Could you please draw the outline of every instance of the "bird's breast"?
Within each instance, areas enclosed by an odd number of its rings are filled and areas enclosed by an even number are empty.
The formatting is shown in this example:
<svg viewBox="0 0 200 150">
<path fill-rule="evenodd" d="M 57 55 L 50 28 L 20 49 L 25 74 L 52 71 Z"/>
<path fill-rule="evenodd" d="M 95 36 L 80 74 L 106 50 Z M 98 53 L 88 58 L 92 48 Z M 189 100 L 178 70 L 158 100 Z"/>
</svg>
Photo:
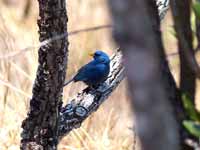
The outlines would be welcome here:
<svg viewBox="0 0 200 150">
<path fill-rule="evenodd" d="M 88 77 L 86 83 L 89 84 L 96 85 L 94 84 L 99 84 L 99 83 L 104 81 L 108 75 L 110 70 L 110 69 L 109 65 L 101 64 L 97 65 L 96 65 L 95 69 L 93 71 L 88 74 Z"/>
</svg>

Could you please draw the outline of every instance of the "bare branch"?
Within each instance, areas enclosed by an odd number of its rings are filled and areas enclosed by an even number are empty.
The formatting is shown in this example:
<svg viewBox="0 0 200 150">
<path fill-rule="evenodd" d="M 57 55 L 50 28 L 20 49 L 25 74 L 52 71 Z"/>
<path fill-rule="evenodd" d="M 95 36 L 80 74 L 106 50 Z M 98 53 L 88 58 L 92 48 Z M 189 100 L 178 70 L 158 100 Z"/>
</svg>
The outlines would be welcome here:
<svg viewBox="0 0 200 150">
<path fill-rule="evenodd" d="M 156 0 L 156 4 L 158 8 L 158 12 L 160 17 L 160 20 L 163 20 L 169 8 L 169 0 Z"/>
<path fill-rule="evenodd" d="M 36 49 L 46 45 L 54 41 L 62 39 L 66 37 L 67 36 L 71 36 L 79 34 L 85 32 L 89 32 L 103 29 L 112 28 L 112 25 L 100 25 L 98 26 L 90 27 L 82 29 L 75 30 L 68 33 L 64 33 L 57 35 L 54 36 L 46 40 L 42 41 L 39 45 L 33 46 L 28 47 L 23 49 L 18 50 L 18 51 L 3 55 L 4 56 L 0 56 L 0 59 L 6 59 L 10 58 L 23 54 L 25 52 L 27 52 L 33 49 Z M 9 50 L 4 50 L 7 51 Z"/>
<path fill-rule="evenodd" d="M 112 25 L 108 25 L 110 24 L 106 25 L 102 25 L 88 28 L 76 30 L 69 32 L 68 36 L 69 34 L 69 36 L 74 35 L 85 32 L 96 31 L 97 30 L 109 28 L 112 28 Z"/>
</svg>

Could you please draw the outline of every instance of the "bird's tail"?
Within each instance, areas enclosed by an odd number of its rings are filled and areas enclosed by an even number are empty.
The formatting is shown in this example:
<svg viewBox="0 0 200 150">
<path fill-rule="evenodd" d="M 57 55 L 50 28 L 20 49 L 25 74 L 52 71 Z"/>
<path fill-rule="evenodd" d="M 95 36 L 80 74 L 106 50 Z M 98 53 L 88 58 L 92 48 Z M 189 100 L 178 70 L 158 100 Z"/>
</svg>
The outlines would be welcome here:
<svg viewBox="0 0 200 150">
<path fill-rule="evenodd" d="M 74 80 L 73 78 L 71 79 L 65 83 L 64 83 L 63 87 L 66 86 Z"/>
</svg>

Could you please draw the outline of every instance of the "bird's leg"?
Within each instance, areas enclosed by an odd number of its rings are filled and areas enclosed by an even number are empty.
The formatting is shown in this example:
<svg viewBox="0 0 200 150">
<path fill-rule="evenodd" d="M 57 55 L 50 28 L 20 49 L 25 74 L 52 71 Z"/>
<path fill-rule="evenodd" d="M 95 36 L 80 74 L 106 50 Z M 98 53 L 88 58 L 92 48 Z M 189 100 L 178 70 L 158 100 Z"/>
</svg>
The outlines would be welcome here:
<svg viewBox="0 0 200 150">
<path fill-rule="evenodd" d="M 88 94 L 91 89 L 89 86 L 82 91 Z"/>
<path fill-rule="evenodd" d="M 98 88 L 100 84 L 96 84 L 98 85 L 93 85 L 89 87 L 94 90 Z"/>
<path fill-rule="evenodd" d="M 96 90 L 100 84 L 96 85 L 91 85 L 86 88 L 87 89 L 82 90 L 88 94 L 90 90 L 91 91 Z"/>
<path fill-rule="evenodd" d="M 104 87 L 107 87 L 107 84 L 105 83 L 99 83 L 101 84 L 91 85 L 89 86 L 85 89 L 82 91 L 88 94 L 90 91 L 94 91 L 94 90 L 101 93 L 105 91 L 107 89 Z"/>
</svg>

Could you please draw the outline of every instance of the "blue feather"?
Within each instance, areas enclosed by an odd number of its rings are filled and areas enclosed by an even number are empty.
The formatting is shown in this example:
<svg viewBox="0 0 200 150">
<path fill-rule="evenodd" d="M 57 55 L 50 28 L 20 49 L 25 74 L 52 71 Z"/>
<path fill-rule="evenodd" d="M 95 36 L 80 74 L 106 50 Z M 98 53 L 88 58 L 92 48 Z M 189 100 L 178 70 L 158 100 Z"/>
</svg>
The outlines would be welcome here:
<svg viewBox="0 0 200 150">
<path fill-rule="evenodd" d="M 105 53 L 99 50 L 95 52 L 93 57 L 95 58 L 90 62 L 79 69 L 78 72 L 71 80 L 64 84 L 64 86 L 68 84 L 73 81 L 76 82 L 81 81 L 85 83 L 90 86 L 94 86 L 97 85 L 102 82 L 106 79 L 109 73 L 110 69 L 110 61 L 109 56 Z"/>
</svg>

